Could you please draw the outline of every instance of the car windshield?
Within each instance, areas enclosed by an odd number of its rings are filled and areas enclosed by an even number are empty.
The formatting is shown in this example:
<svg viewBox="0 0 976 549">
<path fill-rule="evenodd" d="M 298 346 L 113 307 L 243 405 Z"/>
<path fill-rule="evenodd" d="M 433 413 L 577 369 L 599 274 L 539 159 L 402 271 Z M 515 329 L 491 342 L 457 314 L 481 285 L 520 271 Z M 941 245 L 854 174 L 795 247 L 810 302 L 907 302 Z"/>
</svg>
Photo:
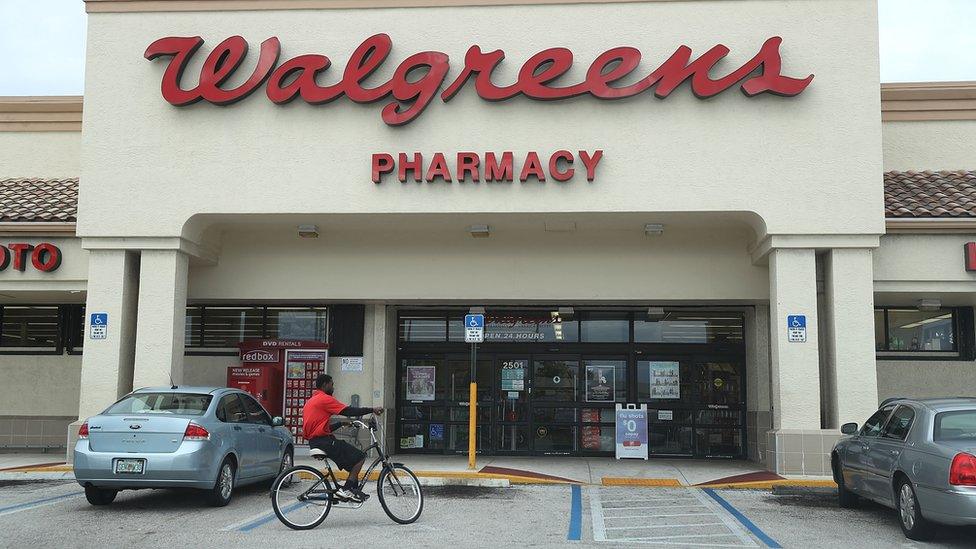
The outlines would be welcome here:
<svg viewBox="0 0 976 549">
<path fill-rule="evenodd" d="M 933 440 L 938 441 L 969 440 L 976 439 L 976 410 L 966 410 L 962 411 L 944 412 L 936 414 L 934 422 L 934 433 Z"/>
<path fill-rule="evenodd" d="M 169 393 L 135 393 L 124 398 L 109 408 L 104 414 L 111 415 L 154 414 L 162 414 L 199 416 L 205 413 L 213 397 L 207 394 Z"/>
</svg>

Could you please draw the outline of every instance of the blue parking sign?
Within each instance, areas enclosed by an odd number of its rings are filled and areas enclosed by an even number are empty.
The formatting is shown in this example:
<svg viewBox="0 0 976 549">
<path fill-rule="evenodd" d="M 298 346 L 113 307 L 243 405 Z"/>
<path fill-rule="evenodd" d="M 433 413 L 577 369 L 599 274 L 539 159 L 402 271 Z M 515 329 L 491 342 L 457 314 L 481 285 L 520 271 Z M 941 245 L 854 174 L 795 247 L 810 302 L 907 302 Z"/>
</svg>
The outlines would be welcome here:
<svg viewBox="0 0 976 549">
<path fill-rule="evenodd" d="M 466 314 L 464 320 L 465 328 L 484 328 L 484 314 Z"/>
<path fill-rule="evenodd" d="M 99 312 L 97 313 L 91 313 L 90 318 L 90 339 L 106 339 L 107 337 L 108 313 Z"/>
<path fill-rule="evenodd" d="M 788 341 L 801 343 L 807 341 L 806 332 L 806 315 L 787 315 L 787 323 Z"/>
</svg>

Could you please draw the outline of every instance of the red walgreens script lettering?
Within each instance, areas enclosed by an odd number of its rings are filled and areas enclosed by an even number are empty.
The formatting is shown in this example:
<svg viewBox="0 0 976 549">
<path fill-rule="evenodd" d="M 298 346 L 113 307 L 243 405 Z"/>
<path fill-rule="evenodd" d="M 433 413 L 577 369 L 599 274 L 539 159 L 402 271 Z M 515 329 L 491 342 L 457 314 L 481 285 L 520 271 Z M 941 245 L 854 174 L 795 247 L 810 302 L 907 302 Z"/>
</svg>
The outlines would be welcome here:
<svg viewBox="0 0 976 549">
<path fill-rule="evenodd" d="M 203 100 L 218 105 L 227 105 L 243 99 L 265 83 L 267 97 L 276 104 L 287 103 L 299 97 L 309 104 L 327 103 L 344 95 L 356 103 L 371 103 L 393 98 L 382 110 L 382 121 L 394 126 L 408 123 L 418 117 L 430 104 L 443 84 L 449 68 L 449 57 L 442 52 L 426 51 L 409 56 L 399 64 L 390 80 L 373 88 L 364 87 L 363 82 L 383 64 L 392 50 L 392 40 L 387 34 L 377 34 L 368 38 L 353 52 L 338 83 L 320 86 L 315 79 L 331 66 L 328 56 L 314 54 L 300 55 L 279 64 L 280 41 L 274 36 L 262 42 L 256 65 L 245 82 L 230 90 L 222 87 L 240 66 L 248 52 L 248 43 L 242 36 L 232 36 L 219 43 L 204 60 L 196 87 L 186 89 L 181 86 L 182 73 L 205 41 L 200 37 L 167 37 L 154 41 L 145 52 L 145 58 L 171 57 L 162 78 L 161 87 L 164 99 L 177 107 Z M 637 68 L 641 60 L 641 51 L 631 47 L 615 47 L 601 54 L 592 62 L 583 81 L 569 86 L 553 85 L 573 66 L 573 52 L 566 48 L 549 48 L 532 56 L 523 64 L 514 83 L 502 87 L 492 82 L 492 74 L 506 56 L 502 50 L 485 52 L 478 46 L 471 46 L 466 53 L 462 71 L 440 95 L 442 102 L 450 101 L 471 78 L 478 97 L 491 101 L 500 101 L 522 95 L 535 100 L 558 100 L 588 94 L 600 99 L 619 99 L 634 96 L 654 87 L 654 96 L 665 99 L 682 83 L 689 80 L 692 91 L 699 98 L 713 97 L 741 82 L 741 90 L 748 96 L 769 93 L 784 96 L 798 96 L 815 77 L 795 78 L 782 75 L 781 37 L 770 37 L 753 58 L 727 75 L 713 79 L 709 72 L 731 51 L 725 45 L 716 45 L 694 60 L 691 48 L 682 45 L 652 73 L 637 82 L 623 86 L 613 86 Z"/>
</svg>

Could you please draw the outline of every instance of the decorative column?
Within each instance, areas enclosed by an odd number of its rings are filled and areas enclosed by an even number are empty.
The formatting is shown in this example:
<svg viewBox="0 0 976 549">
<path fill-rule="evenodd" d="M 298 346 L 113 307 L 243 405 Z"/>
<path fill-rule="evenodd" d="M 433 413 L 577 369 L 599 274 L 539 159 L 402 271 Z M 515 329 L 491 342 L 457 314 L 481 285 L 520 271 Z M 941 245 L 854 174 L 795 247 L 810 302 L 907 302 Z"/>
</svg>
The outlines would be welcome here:
<svg viewBox="0 0 976 549">
<path fill-rule="evenodd" d="M 68 462 L 71 462 L 78 429 L 85 419 L 100 412 L 132 389 L 137 300 L 139 277 L 139 259 L 138 254 L 119 249 L 95 249 L 90 251 L 84 340 L 80 389 L 79 420 L 68 427 Z M 102 313 L 108 317 L 104 331 L 97 334 L 98 339 L 91 339 L 91 313 Z"/>
<path fill-rule="evenodd" d="M 188 267 L 188 256 L 181 251 L 169 249 L 157 250 L 143 250 L 141 257 L 138 315 L 133 385 L 136 389 L 141 387 L 178 385 L 183 383 L 183 368 Z"/>
<path fill-rule="evenodd" d="M 824 258 L 826 347 L 828 353 L 825 374 L 831 378 L 825 405 L 825 427 L 835 429 L 848 422 L 863 423 L 876 409 L 878 404 L 877 375 L 874 338 L 873 257 L 870 248 L 832 249 Z"/>
</svg>

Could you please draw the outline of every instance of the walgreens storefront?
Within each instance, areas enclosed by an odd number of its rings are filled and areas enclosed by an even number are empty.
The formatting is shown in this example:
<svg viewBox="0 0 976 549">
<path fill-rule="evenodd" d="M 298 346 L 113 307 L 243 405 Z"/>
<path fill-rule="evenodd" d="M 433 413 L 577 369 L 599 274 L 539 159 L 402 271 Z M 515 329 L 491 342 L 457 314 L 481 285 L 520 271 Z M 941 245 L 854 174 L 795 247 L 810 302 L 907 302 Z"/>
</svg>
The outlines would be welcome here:
<svg viewBox="0 0 976 549">
<path fill-rule="evenodd" d="M 965 170 L 976 165 L 964 145 L 973 131 L 965 86 L 897 87 L 879 94 L 876 2 L 864 0 L 621 1 L 429 2 L 199 0 L 87 0 L 89 31 L 83 118 L 81 99 L 0 103 L 4 169 L 39 212 L 54 208 L 45 190 L 65 200 L 57 225 L 39 225 L 31 213 L 9 213 L 8 242 L 54 242 L 66 252 L 60 273 L 2 271 L 3 338 L 18 332 L 48 353 L 35 363 L 60 382 L 58 420 L 85 419 L 134 387 L 177 384 L 224 385 L 228 369 L 240 365 L 239 342 L 305 335 L 329 347 L 326 370 L 335 377 L 339 399 L 387 408 L 388 446 L 402 452 L 453 453 L 467 448 L 468 347 L 459 339 L 459 318 L 468 311 L 485 311 L 489 325 L 477 359 L 479 452 L 501 454 L 609 455 L 615 404 L 647 404 L 651 455 L 750 458 L 780 472 L 820 474 L 840 423 L 870 416 L 880 397 L 924 387 L 938 392 L 970 377 L 973 279 L 956 257 L 975 229 L 965 208 L 948 221 L 916 222 L 955 210 L 933 202 L 961 187 L 953 176 L 911 170 Z M 13 399 L 41 383 L 0 358 Z M 53 421 L 25 400 L 0 412 Z M 39 324 L 24 319 L 39 311 L 55 330 L 35 338 Z M 92 312 L 108 322 L 102 338 L 90 338 Z M 920 370 L 923 357 L 940 369 Z"/>
</svg>

